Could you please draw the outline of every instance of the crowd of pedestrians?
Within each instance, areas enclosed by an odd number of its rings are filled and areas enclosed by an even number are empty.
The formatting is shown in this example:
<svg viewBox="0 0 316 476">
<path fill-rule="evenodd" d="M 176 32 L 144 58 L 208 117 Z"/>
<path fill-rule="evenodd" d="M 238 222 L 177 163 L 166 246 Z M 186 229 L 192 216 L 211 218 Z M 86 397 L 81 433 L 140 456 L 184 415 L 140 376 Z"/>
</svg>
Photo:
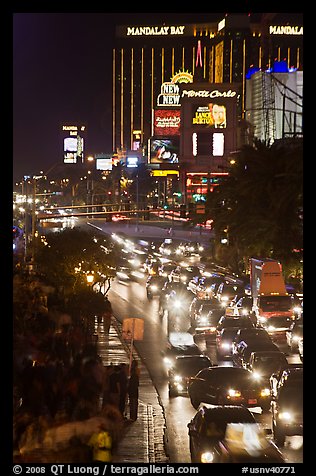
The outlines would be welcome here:
<svg viewBox="0 0 316 476">
<path fill-rule="evenodd" d="M 133 361 L 131 368 L 126 364 L 104 366 L 98 352 L 97 341 L 94 330 L 94 323 L 81 316 L 70 316 L 60 320 L 58 326 L 47 308 L 47 312 L 31 316 L 31 320 L 22 332 L 20 328 L 14 335 L 15 356 L 14 363 L 14 384 L 13 445 L 15 461 L 35 462 L 54 462 L 63 457 L 66 462 L 85 462 L 95 460 L 110 461 L 113 448 L 117 445 L 124 429 L 125 421 L 135 421 L 137 417 L 139 376 L 137 361 Z M 109 332 L 112 312 L 110 301 L 107 298 L 106 311 L 97 320 L 103 322 L 105 332 Z"/>
</svg>

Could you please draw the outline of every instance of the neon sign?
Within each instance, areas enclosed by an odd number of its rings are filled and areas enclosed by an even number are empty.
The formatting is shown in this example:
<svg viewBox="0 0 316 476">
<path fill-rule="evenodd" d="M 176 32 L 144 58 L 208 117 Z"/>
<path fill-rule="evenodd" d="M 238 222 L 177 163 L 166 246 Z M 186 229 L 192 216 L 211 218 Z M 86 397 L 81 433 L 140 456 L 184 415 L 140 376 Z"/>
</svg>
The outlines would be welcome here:
<svg viewBox="0 0 316 476">
<path fill-rule="evenodd" d="M 181 26 L 147 26 L 131 27 L 127 27 L 127 36 L 154 36 L 165 35 L 163 36 L 170 35 L 183 35 L 184 33 L 185 25 Z"/>
<path fill-rule="evenodd" d="M 303 26 L 277 26 L 271 25 L 269 28 L 269 32 L 270 34 L 283 35 L 303 35 Z"/>
</svg>

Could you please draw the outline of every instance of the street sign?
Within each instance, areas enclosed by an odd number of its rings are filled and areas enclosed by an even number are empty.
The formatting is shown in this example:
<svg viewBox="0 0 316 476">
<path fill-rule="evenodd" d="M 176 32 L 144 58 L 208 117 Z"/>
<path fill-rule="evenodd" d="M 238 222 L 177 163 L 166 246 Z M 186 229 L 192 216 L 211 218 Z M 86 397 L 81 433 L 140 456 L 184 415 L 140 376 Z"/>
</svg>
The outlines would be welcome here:
<svg viewBox="0 0 316 476">
<path fill-rule="evenodd" d="M 136 340 L 143 340 L 144 326 L 144 320 L 139 318 L 128 318 L 123 320 L 122 333 L 123 339 L 131 341 Z"/>
</svg>

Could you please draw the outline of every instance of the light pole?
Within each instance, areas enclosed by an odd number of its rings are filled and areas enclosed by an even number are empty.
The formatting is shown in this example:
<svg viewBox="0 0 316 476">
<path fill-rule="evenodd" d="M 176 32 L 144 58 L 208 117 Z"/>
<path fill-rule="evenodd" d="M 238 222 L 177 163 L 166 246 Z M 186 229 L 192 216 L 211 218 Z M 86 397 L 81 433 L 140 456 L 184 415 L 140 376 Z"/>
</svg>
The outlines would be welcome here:
<svg viewBox="0 0 316 476">
<path fill-rule="evenodd" d="M 139 207 L 139 177 L 138 170 L 137 168 L 136 183 L 136 204 L 137 210 L 136 227 L 136 231 L 139 231 L 139 215 L 138 211 Z"/>
</svg>

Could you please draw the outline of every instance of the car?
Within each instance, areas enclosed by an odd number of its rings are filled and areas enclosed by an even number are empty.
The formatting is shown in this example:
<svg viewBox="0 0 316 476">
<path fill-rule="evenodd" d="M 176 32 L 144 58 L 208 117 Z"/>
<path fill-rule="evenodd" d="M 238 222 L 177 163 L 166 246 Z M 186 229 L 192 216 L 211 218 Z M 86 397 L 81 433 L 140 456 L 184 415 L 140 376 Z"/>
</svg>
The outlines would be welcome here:
<svg viewBox="0 0 316 476">
<path fill-rule="evenodd" d="M 239 297 L 235 304 L 235 310 L 236 308 L 238 314 L 241 315 L 248 315 L 251 313 L 252 309 L 253 301 L 251 296 L 247 295 L 242 295 L 244 296 Z"/>
<path fill-rule="evenodd" d="M 293 364 L 288 363 L 283 369 L 281 367 L 278 371 L 270 375 L 270 388 L 271 396 L 275 396 L 280 388 L 287 382 L 295 386 L 295 385 L 302 386 L 303 384 L 303 363 L 291 363 Z"/>
<path fill-rule="evenodd" d="M 276 350 L 277 351 L 255 351 L 251 353 L 249 361 L 247 364 L 247 369 L 251 371 L 255 378 L 266 380 L 268 384 L 272 374 L 277 372 L 281 369 L 283 369 L 287 366 L 288 362 L 284 353 L 280 351 Z"/>
<path fill-rule="evenodd" d="M 175 315 L 179 316 L 182 315 L 188 315 L 190 302 L 189 296 L 189 292 L 186 287 L 186 285 L 180 282 L 173 282 L 167 281 L 164 285 L 161 290 L 159 301 L 159 308 L 158 312 L 162 318 L 167 310 L 168 316 Z"/>
<path fill-rule="evenodd" d="M 266 329 L 269 334 L 274 341 L 281 343 L 286 343 L 286 333 L 291 327 L 293 320 L 291 317 L 280 315 L 274 315 L 263 321 L 261 321 L 261 326 Z"/>
<path fill-rule="evenodd" d="M 259 425 L 251 412 L 246 407 L 239 405 L 229 405 L 221 406 L 201 404 L 197 412 L 187 425 L 188 429 L 191 462 L 196 463 L 247 463 L 251 462 L 258 463 L 266 462 L 271 463 L 279 463 L 284 462 L 283 456 L 274 443 L 268 440 L 264 431 Z"/>
<path fill-rule="evenodd" d="M 186 355 L 201 355 L 201 351 L 197 344 L 194 341 L 192 334 L 185 332 L 170 332 L 169 336 L 169 340 L 165 351 L 162 351 L 163 361 L 167 370 L 169 370 L 174 364 L 175 360 L 177 356 Z"/>
<path fill-rule="evenodd" d="M 203 302 L 194 314 L 193 319 L 191 319 L 191 324 L 193 329 L 195 333 L 200 333 L 207 334 L 215 337 L 216 333 L 216 327 L 221 316 L 222 316 L 223 310 L 221 306 L 216 299 L 211 299 Z"/>
<path fill-rule="evenodd" d="M 223 282 L 223 275 L 217 274 L 218 273 L 213 273 L 209 275 L 211 276 L 204 276 L 200 278 L 194 291 L 198 298 L 207 298 L 216 297 L 216 293 L 219 285 Z M 223 307 L 226 307 L 226 303 L 223 303 Z"/>
<path fill-rule="evenodd" d="M 223 329 L 218 333 L 216 335 L 216 351 L 218 360 L 222 360 L 226 358 L 231 358 L 232 354 L 232 342 L 236 334 L 239 329 L 239 327 L 228 327 Z"/>
<path fill-rule="evenodd" d="M 266 388 L 270 389 L 270 378 L 273 373 L 277 372 L 281 369 L 285 368 L 288 364 L 285 354 L 283 352 L 276 350 L 272 351 L 261 350 L 257 351 L 251 352 L 248 362 L 244 364 L 249 371 L 252 372 L 254 379 L 259 380 Z M 270 410 L 270 403 L 267 399 L 267 404 L 264 410 Z M 270 392 L 270 402 L 271 400 L 271 390 Z"/>
<path fill-rule="evenodd" d="M 258 342 L 266 342 L 270 343 L 272 342 L 271 338 L 268 333 L 265 329 L 253 327 L 248 328 L 240 328 L 237 332 L 233 340 L 232 345 L 232 354 L 233 360 L 236 353 L 237 355 L 241 348 L 240 343 L 243 346 L 247 345 L 248 342 L 256 340 Z"/>
<path fill-rule="evenodd" d="M 270 390 L 264 385 L 254 379 L 250 371 L 243 368 L 223 366 L 215 366 L 201 370 L 191 381 L 188 390 L 189 395 L 192 406 L 196 409 L 203 402 L 218 405 L 243 405 L 247 407 L 260 407 L 264 409 L 270 397 Z"/>
<path fill-rule="evenodd" d="M 166 281 L 167 280 L 163 277 L 158 275 L 149 275 L 146 281 L 146 289 L 147 299 L 151 299 L 155 296 L 159 296 L 161 292 L 161 290 Z"/>
<path fill-rule="evenodd" d="M 219 301 L 227 306 L 228 306 L 236 294 L 245 292 L 244 291 L 244 286 L 242 282 L 240 281 L 231 282 L 231 280 L 226 279 L 221 283 L 220 283 L 217 289 L 216 293 L 216 297 Z"/>
<path fill-rule="evenodd" d="M 298 340 L 298 344 L 297 342 L 298 347 L 298 351 L 301 363 L 302 361 L 303 363 L 303 337 L 300 337 Z"/>
<path fill-rule="evenodd" d="M 229 327 L 250 328 L 254 328 L 255 326 L 249 316 L 231 316 L 223 315 L 220 319 L 217 326 L 217 330 L 218 334 L 222 329 Z"/>
<path fill-rule="evenodd" d="M 301 337 L 303 337 L 303 321 L 302 319 L 298 319 L 293 322 L 292 323 L 290 327 L 286 332 L 286 341 L 288 346 L 291 350 L 293 352 L 297 352 L 298 350 L 298 342 Z"/>
<path fill-rule="evenodd" d="M 286 381 L 278 390 L 277 394 L 272 398 L 271 405 L 272 430 L 273 438 L 277 445 L 282 447 L 285 442 L 286 436 L 303 435 L 303 385 L 293 385 Z"/>
<path fill-rule="evenodd" d="M 232 352 L 232 356 L 233 364 L 238 367 L 242 367 L 247 368 L 252 352 L 259 351 L 278 351 L 279 347 L 271 341 L 261 341 L 257 339 L 249 340 L 247 343 L 243 341 L 239 343 L 235 352 Z"/>
<path fill-rule="evenodd" d="M 211 359 L 207 356 L 203 354 L 199 355 L 182 355 L 175 358 L 174 364 L 170 367 L 168 377 L 169 381 L 168 383 L 169 393 L 169 397 L 174 397 L 180 395 L 187 395 L 188 384 L 189 384 L 191 378 L 195 376 L 201 369 L 213 366 Z"/>
</svg>

